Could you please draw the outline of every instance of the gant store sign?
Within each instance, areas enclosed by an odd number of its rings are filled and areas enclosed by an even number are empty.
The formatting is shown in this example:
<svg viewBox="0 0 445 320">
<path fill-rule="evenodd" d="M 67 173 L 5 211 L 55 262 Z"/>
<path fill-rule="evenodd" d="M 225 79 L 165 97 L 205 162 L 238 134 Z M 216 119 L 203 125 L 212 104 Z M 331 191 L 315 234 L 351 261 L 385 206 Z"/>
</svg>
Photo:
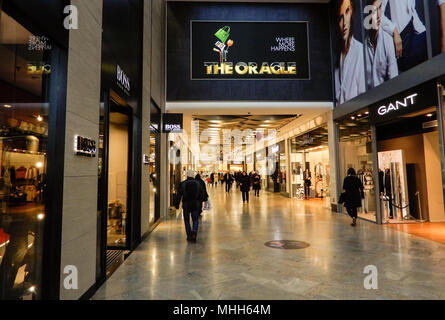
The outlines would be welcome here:
<svg viewBox="0 0 445 320">
<path fill-rule="evenodd" d="M 406 97 L 402 100 L 397 100 L 394 102 L 392 102 L 388 105 L 384 105 L 378 108 L 378 111 L 377 111 L 380 116 L 383 116 L 395 111 L 400 110 L 400 108 L 408 108 L 414 105 L 419 94 L 415 93 Z"/>
<path fill-rule="evenodd" d="M 430 82 L 403 92 L 374 104 L 369 108 L 370 116 L 370 121 L 373 123 L 379 123 L 389 121 L 397 118 L 401 116 L 427 108 L 437 106 L 438 103 L 437 88 L 435 84 Z"/>
</svg>

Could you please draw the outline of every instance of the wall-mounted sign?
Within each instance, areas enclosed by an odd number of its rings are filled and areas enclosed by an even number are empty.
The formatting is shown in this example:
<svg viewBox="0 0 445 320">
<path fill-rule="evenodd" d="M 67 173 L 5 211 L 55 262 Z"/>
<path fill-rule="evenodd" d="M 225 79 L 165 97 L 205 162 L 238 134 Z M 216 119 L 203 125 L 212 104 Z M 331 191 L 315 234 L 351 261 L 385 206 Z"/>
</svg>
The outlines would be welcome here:
<svg viewBox="0 0 445 320">
<path fill-rule="evenodd" d="M 51 65 L 47 63 L 37 62 L 32 62 L 27 64 L 27 74 L 30 75 L 37 75 L 39 76 L 43 74 L 50 74 L 51 72 Z"/>
<path fill-rule="evenodd" d="M 150 164 L 150 156 L 146 154 L 143 154 L 143 164 Z"/>
<path fill-rule="evenodd" d="M 130 94 L 131 87 L 129 78 L 118 64 L 117 67 L 117 83 L 120 88 L 128 95 Z"/>
<path fill-rule="evenodd" d="M 403 92 L 372 105 L 369 109 L 370 115 L 370 121 L 373 123 L 378 123 L 392 120 L 406 114 L 415 112 L 430 107 L 437 106 L 438 100 L 437 86 L 433 83 L 430 82 Z"/>
<path fill-rule="evenodd" d="M 75 136 L 74 145 L 74 147 L 76 155 L 88 157 L 96 157 L 97 148 L 96 145 L 96 141 L 91 139 L 79 136 Z"/>
<path fill-rule="evenodd" d="M 191 60 L 192 80 L 225 79 L 278 79 L 295 80 L 310 79 L 308 40 L 308 22 L 241 22 L 219 21 L 191 21 Z"/>
<path fill-rule="evenodd" d="M 166 133 L 181 133 L 183 129 L 183 114 L 164 113 L 162 119 L 163 117 L 163 132 Z"/>
</svg>

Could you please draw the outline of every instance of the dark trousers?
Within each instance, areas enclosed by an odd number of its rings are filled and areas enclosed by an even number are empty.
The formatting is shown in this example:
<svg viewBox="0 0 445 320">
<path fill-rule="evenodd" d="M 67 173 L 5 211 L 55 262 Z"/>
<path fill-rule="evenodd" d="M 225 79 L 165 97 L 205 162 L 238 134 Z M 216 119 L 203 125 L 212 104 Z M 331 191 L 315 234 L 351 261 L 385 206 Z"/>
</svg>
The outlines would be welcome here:
<svg viewBox="0 0 445 320">
<path fill-rule="evenodd" d="M 249 199 L 249 191 L 242 191 L 243 202 L 247 201 L 248 203 Z"/>
<path fill-rule="evenodd" d="M 226 192 L 229 192 L 231 188 L 232 184 L 233 183 L 230 183 L 226 182 Z"/>
<path fill-rule="evenodd" d="M 403 52 L 402 57 L 398 59 L 398 63 L 399 71 L 402 72 L 406 71 L 414 67 L 427 60 L 427 50 L 426 31 L 420 34 L 416 34 L 414 27 L 413 20 L 405 28 L 401 34 L 402 41 L 403 45 Z"/>
<path fill-rule="evenodd" d="M 310 186 L 311 186 L 310 182 L 306 182 L 304 183 L 305 193 L 305 197 L 308 198 L 310 197 Z"/>
<path fill-rule="evenodd" d="M 197 234 L 199 225 L 199 220 L 200 212 L 199 208 L 198 208 L 194 210 L 186 209 L 184 207 L 183 214 L 184 220 L 187 237 L 189 238 L 191 237 L 193 232 Z M 190 224 L 190 216 L 191 216 L 193 223 L 193 230 Z"/>
<path fill-rule="evenodd" d="M 357 219 L 358 214 L 357 209 L 357 207 L 347 207 L 347 212 L 350 217 L 354 219 Z"/>
<path fill-rule="evenodd" d="M 260 195 L 260 189 L 259 188 L 255 188 L 254 191 L 254 195 L 259 197 Z"/>
</svg>

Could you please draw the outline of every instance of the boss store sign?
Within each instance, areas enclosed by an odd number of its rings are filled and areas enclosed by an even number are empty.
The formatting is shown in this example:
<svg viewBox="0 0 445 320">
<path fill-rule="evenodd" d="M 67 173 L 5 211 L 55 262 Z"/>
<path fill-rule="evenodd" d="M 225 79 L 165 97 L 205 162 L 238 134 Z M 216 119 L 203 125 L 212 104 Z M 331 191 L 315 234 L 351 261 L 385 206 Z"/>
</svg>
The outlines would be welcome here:
<svg viewBox="0 0 445 320">
<path fill-rule="evenodd" d="M 374 104 L 369 108 L 370 116 L 370 121 L 373 123 L 379 123 L 394 120 L 406 114 L 412 113 L 427 108 L 437 106 L 438 104 L 437 88 L 435 83 L 431 83 L 424 84 L 398 94 Z"/>
<path fill-rule="evenodd" d="M 183 130 L 183 114 L 179 114 L 167 113 L 163 115 L 163 133 L 181 133 Z"/>
<path fill-rule="evenodd" d="M 96 141 L 91 139 L 79 136 L 75 136 L 74 147 L 76 155 L 80 156 L 89 157 L 91 158 L 96 157 L 97 148 L 96 145 Z"/>
</svg>

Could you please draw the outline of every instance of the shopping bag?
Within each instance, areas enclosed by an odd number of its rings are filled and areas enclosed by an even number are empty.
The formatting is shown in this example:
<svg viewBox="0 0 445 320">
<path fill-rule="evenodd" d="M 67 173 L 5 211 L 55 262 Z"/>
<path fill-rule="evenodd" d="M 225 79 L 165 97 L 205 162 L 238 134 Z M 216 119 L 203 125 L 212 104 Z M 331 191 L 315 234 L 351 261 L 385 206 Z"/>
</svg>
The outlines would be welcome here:
<svg viewBox="0 0 445 320">
<path fill-rule="evenodd" d="M 204 204 L 203 209 L 204 211 L 208 211 L 211 210 L 211 205 L 210 201 L 206 201 Z"/>
<path fill-rule="evenodd" d="M 215 34 L 215 35 L 221 42 L 225 43 L 229 37 L 230 33 L 230 27 L 228 26 L 224 26 L 224 27 L 218 30 Z"/>
</svg>

